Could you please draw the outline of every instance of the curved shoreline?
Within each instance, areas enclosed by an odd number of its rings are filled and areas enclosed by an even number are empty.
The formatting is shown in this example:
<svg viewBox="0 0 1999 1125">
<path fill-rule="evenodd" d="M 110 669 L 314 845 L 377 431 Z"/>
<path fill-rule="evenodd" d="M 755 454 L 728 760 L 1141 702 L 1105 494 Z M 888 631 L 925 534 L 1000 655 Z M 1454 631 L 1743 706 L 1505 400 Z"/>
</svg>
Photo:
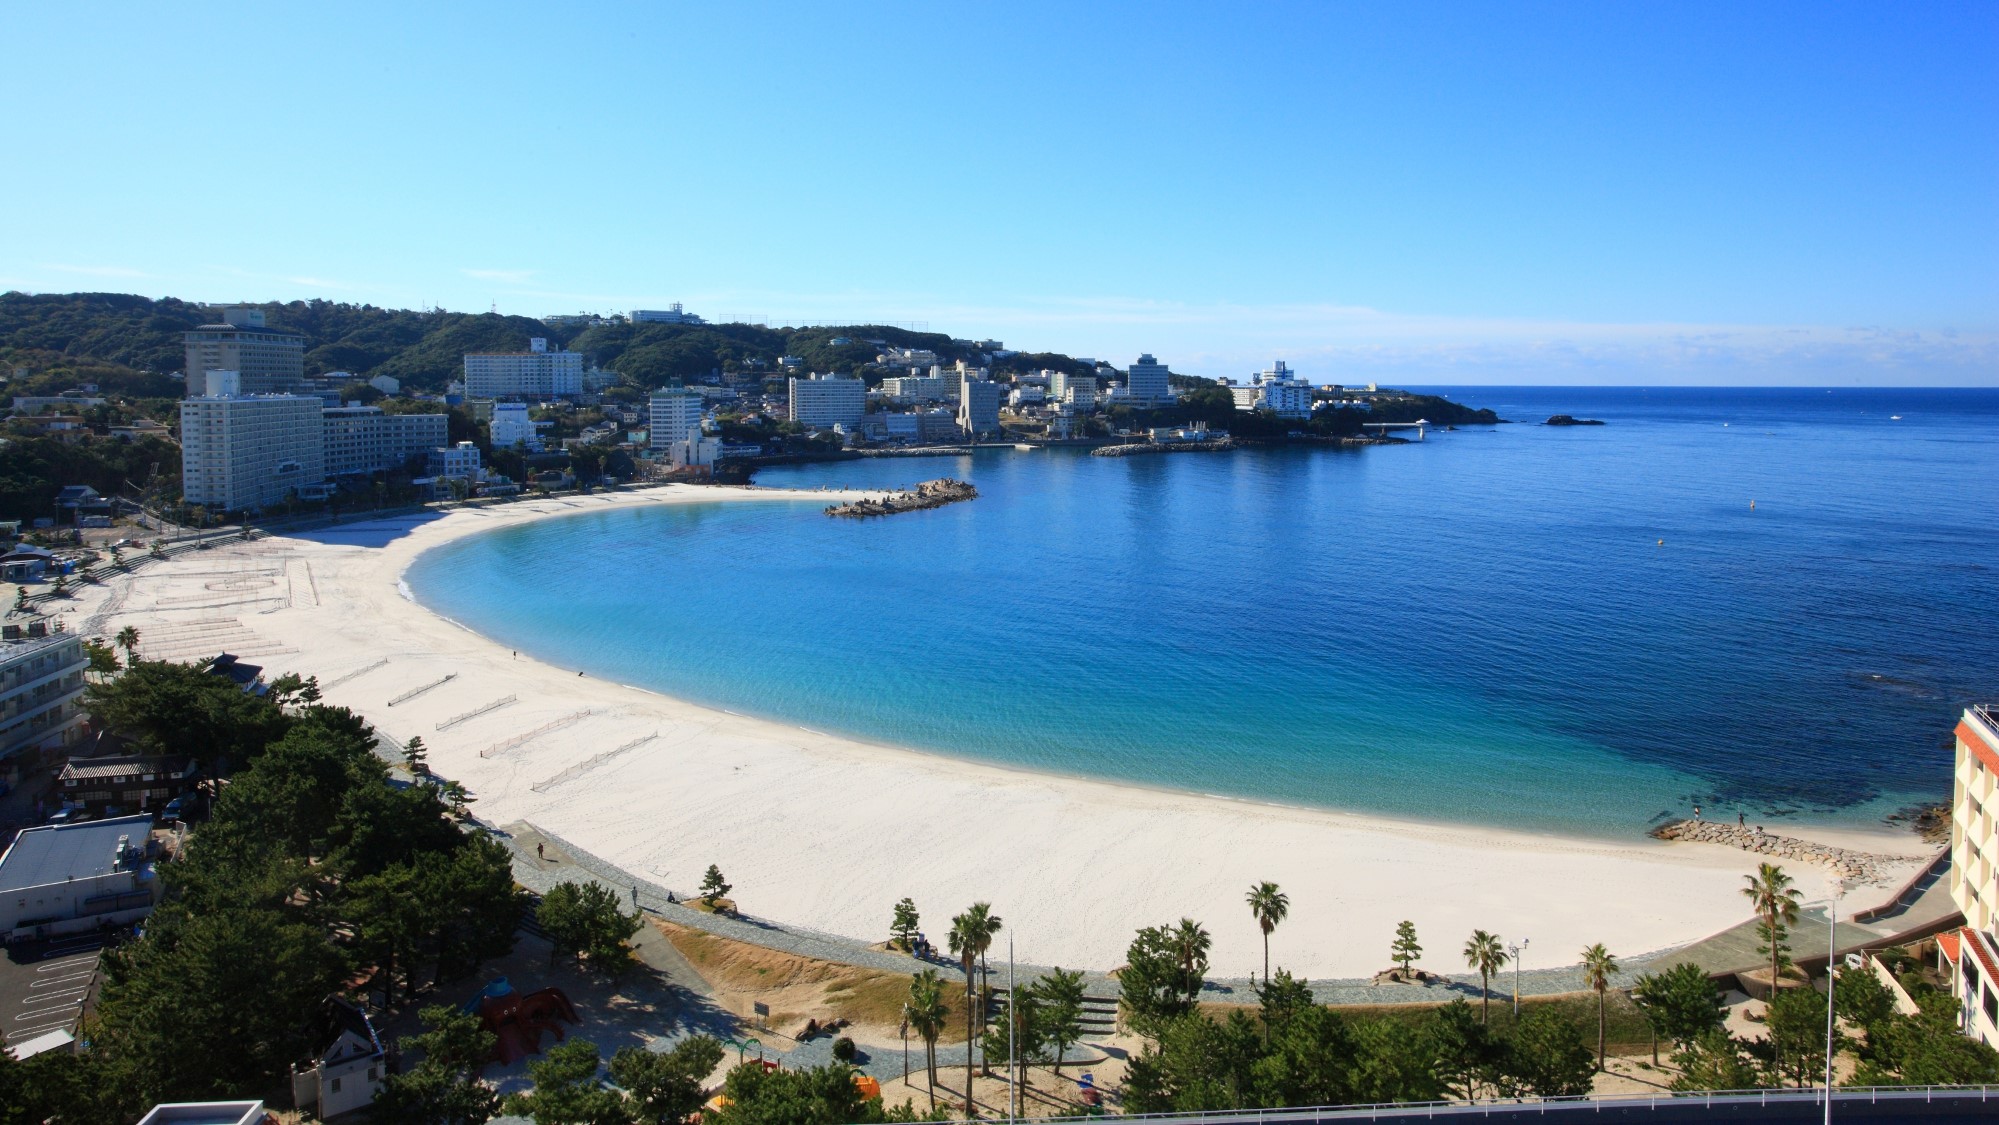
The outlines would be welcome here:
<svg viewBox="0 0 1999 1125">
<path fill-rule="evenodd" d="M 359 710 L 396 742 L 421 733 L 436 771 L 466 784 L 489 822 L 531 821 L 675 890 L 690 890 L 709 862 L 724 868 L 745 911 L 868 941 L 881 937 L 894 901 L 913 896 L 933 935 L 972 900 L 991 900 L 1028 961 L 1106 969 L 1119 963 L 1133 929 L 1186 915 L 1203 919 L 1215 935 L 1214 969 L 1227 976 L 1260 962 L 1261 938 L 1241 902 L 1243 887 L 1272 878 L 1291 894 L 1292 917 L 1273 939 L 1274 961 L 1313 977 L 1363 977 L 1382 966 L 1396 921 L 1411 917 L 1439 957 L 1474 927 L 1534 937 L 1527 968 L 1569 964 L 1582 945 L 1602 940 L 1623 956 L 1684 944 L 1741 921 L 1740 877 L 1755 867 L 1754 857 L 1700 844 L 1621 843 L 1315 810 L 1044 773 L 879 745 L 703 706 L 524 659 L 400 591 L 401 576 L 423 552 L 469 534 L 530 520 L 641 504 L 825 500 L 854 493 L 671 486 L 360 524 L 208 551 L 118 580 L 131 586 L 113 625 L 138 625 L 144 654 L 186 659 L 172 646 L 235 645 L 269 671 L 318 674 L 330 700 Z M 205 605 L 198 595 L 218 569 L 275 574 L 284 593 L 267 605 Z M 1921 851 L 1913 837 L 1838 832 L 1880 850 Z M 390 708 L 391 697 L 453 671 L 457 677 L 436 690 Z M 1810 898 L 1827 894 L 1823 872 L 1795 871 Z M 467 720 L 452 718 L 512 698 Z"/>
</svg>

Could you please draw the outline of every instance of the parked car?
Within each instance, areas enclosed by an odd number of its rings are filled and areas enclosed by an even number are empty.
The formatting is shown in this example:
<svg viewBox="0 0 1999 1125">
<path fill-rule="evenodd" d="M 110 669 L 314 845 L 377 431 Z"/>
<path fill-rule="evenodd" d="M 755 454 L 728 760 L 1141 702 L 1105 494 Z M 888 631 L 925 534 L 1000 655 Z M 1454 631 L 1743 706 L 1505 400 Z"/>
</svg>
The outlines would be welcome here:
<svg viewBox="0 0 1999 1125">
<path fill-rule="evenodd" d="M 93 819 L 92 815 L 88 810 L 81 808 L 66 808 L 51 815 L 45 823 L 52 825 L 59 825 L 79 823 Z"/>
</svg>

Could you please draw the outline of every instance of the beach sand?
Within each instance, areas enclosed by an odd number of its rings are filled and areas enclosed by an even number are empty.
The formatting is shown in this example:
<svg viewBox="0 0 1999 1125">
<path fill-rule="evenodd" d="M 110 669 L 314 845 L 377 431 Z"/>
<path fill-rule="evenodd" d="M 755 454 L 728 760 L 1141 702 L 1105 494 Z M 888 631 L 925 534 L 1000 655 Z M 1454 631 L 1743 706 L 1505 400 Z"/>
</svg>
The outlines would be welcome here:
<svg viewBox="0 0 1999 1125">
<path fill-rule="evenodd" d="M 529 822 L 678 893 L 693 892 L 709 863 L 723 869 L 743 912 L 859 939 L 883 939 L 895 901 L 909 895 L 940 946 L 951 915 L 975 901 L 991 901 L 1023 962 L 1112 969 L 1138 927 L 1196 917 L 1214 933 L 1213 975 L 1238 977 L 1262 966 L 1262 938 L 1243 900 L 1251 883 L 1273 879 L 1290 897 L 1290 916 L 1271 938 L 1272 963 L 1310 977 L 1364 977 L 1386 967 L 1396 923 L 1414 920 L 1434 968 L 1462 972 L 1457 950 L 1474 927 L 1532 941 L 1525 968 L 1573 965 L 1584 946 L 1599 941 L 1624 958 L 1689 942 L 1746 918 L 1740 887 L 1757 858 L 1713 845 L 1585 840 L 1274 806 L 1006 769 L 875 745 L 691 704 L 530 660 L 421 608 L 398 584 L 417 555 L 452 539 L 521 521 L 629 505 L 834 500 L 843 494 L 680 485 L 386 520 L 190 553 L 89 589 L 68 610 L 69 627 L 108 636 L 127 623 L 140 628 L 145 658 L 191 660 L 227 650 L 267 670 L 317 675 L 328 701 L 356 709 L 397 742 L 421 735 L 435 771 L 470 788 L 487 823 Z M 1910 833 L 1840 831 L 1838 843 L 1913 855 L 1927 851 Z M 1824 872 L 1792 868 L 1808 900 L 1827 896 Z M 1848 900 L 1865 904 L 1888 893 L 1861 889 Z"/>
</svg>

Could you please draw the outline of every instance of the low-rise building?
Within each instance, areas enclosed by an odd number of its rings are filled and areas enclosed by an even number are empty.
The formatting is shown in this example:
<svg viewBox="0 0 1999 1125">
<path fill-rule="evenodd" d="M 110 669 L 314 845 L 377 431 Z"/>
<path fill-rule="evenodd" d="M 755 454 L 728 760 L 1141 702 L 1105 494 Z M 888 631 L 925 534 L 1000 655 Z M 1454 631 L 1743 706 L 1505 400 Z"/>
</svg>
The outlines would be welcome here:
<svg viewBox="0 0 1999 1125">
<path fill-rule="evenodd" d="M 136 1125 L 262 1125 L 271 1120 L 261 1100 L 243 1101 L 164 1103 L 156 1104 Z"/>
<path fill-rule="evenodd" d="M 192 789 L 199 772 L 193 760 L 164 756 L 109 756 L 69 759 L 58 774 L 55 794 L 66 808 L 83 808 L 94 816 L 114 816 L 125 813 L 150 812 Z"/>
<path fill-rule="evenodd" d="M 467 441 L 450 446 L 443 446 L 429 451 L 426 465 L 427 475 L 438 480 L 458 480 L 470 483 L 478 481 L 483 473 L 479 448 L 475 443 Z"/>
<path fill-rule="evenodd" d="M 40 764 L 44 752 L 61 750 L 80 741 L 86 716 L 81 702 L 89 660 L 81 635 L 70 633 L 51 633 L 38 621 L 25 628 L 9 623 L 0 634 L 0 773 L 16 774 L 23 765 Z"/>
<path fill-rule="evenodd" d="M 366 1012 L 339 997 L 328 997 L 314 1026 L 314 1041 L 322 1045 L 306 1064 L 294 1064 L 291 1073 L 294 1104 L 301 1109 L 312 1109 L 316 1118 L 323 1121 L 371 1105 L 387 1073 L 386 1051 Z"/>
<path fill-rule="evenodd" d="M 630 319 L 633 324 L 681 324 L 698 325 L 706 323 L 700 316 L 685 312 L 682 303 L 674 302 L 665 310 L 631 310 Z"/>
<path fill-rule="evenodd" d="M 537 427 L 531 419 L 528 405 L 520 402 L 490 402 L 489 440 L 495 449 L 510 449 L 519 447 L 531 452 L 539 450 L 541 444 Z"/>
<path fill-rule="evenodd" d="M 157 902 L 159 884 L 152 869 L 149 844 L 152 817 L 139 815 L 107 820 L 33 827 L 23 830 L 0 857 L 0 936 L 12 941 L 95 931 L 102 927 L 128 925 L 147 916 Z"/>
</svg>

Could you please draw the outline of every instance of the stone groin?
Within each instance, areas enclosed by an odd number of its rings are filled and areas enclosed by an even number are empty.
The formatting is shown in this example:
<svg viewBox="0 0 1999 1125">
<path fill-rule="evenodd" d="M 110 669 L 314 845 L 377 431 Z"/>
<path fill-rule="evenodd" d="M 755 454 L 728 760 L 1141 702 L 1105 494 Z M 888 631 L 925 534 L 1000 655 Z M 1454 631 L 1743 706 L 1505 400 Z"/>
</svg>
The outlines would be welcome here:
<svg viewBox="0 0 1999 1125">
<path fill-rule="evenodd" d="M 1214 452 L 1230 450 L 1236 447 L 1232 439 L 1220 439 L 1211 441 L 1154 443 L 1148 442 L 1103 446 L 1092 450 L 1092 456 L 1110 457 L 1187 452 Z"/>
<path fill-rule="evenodd" d="M 1851 884 L 1868 885 L 1884 884 L 1909 862 L 1908 857 L 1866 853 L 1767 832 L 1752 826 L 1740 826 L 1721 821 L 1685 819 L 1669 823 L 1653 830 L 1651 835 L 1660 839 L 1718 844 L 1783 860 L 1807 863 L 1831 869 L 1835 875 Z"/>
<path fill-rule="evenodd" d="M 864 458 L 898 458 L 970 455 L 976 451 L 971 446 L 921 446 L 917 447 L 870 449 L 856 451 Z"/>
<path fill-rule="evenodd" d="M 864 499 L 827 507 L 823 510 L 830 516 L 860 518 L 889 515 L 940 507 L 948 504 L 972 499 L 977 496 L 976 489 L 970 483 L 947 478 L 919 483 L 913 491 L 893 492 L 876 499 Z"/>
</svg>

